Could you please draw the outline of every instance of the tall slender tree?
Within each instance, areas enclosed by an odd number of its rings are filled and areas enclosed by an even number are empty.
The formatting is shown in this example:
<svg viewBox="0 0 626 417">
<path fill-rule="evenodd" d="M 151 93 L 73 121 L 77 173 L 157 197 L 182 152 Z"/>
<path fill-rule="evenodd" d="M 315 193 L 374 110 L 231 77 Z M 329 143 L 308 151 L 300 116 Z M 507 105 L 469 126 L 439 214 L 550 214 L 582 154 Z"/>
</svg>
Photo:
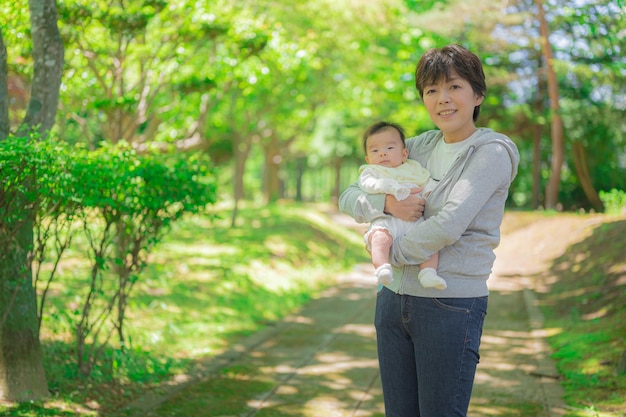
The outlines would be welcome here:
<svg viewBox="0 0 626 417">
<path fill-rule="evenodd" d="M 559 191 L 561 182 L 561 175 L 564 158 L 564 148 L 563 125 L 560 109 L 559 101 L 560 97 L 557 77 L 553 64 L 554 59 L 552 47 L 549 40 L 550 35 L 550 31 L 548 23 L 546 19 L 543 0 L 536 0 L 537 14 L 540 30 L 540 40 L 542 52 L 544 57 L 551 114 L 551 140 L 552 148 L 550 177 L 546 186 L 545 205 L 546 209 L 553 209 L 557 207 Z"/>
<path fill-rule="evenodd" d="M 32 282 L 30 255 L 33 245 L 33 228 L 34 214 L 32 205 L 27 203 L 22 193 L 14 193 L 11 197 L 25 203 L 19 210 L 19 219 L 13 233 L 9 233 L 4 219 L 0 220 L 0 238 L 4 252 L 0 258 L 0 399 L 15 401 L 37 400 L 48 396 L 47 380 L 44 373 L 36 307 L 36 295 Z M 29 0 L 30 20 L 33 48 L 32 52 L 34 68 L 29 104 L 24 119 L 18 128 L 17 135 L 29 140 L 34 137 L 45 138 L 53 125 L 56 116 L 63 65 L 63 45 L 58 31 L 56 5 L 56 0 Z M 0 124 L 0 140 L 5 140 L 9 132 L 8 119 L 7 58 L 6 47 L 0 32 L 0 79 L 3 85 L 0 89 Z M 5 183 L 0 189 L 0 204 L 7 203 Z M 33 173 L 20 185 L 26 189 L 34 183 Z"/>
<path fill-rule="evenodd" d="M 2 29 L 0 26 L 0 141 L 6 138 L 9 132 L 9 115 L 8 84 L 7 52 L 2 35 Z"/>
</svg>

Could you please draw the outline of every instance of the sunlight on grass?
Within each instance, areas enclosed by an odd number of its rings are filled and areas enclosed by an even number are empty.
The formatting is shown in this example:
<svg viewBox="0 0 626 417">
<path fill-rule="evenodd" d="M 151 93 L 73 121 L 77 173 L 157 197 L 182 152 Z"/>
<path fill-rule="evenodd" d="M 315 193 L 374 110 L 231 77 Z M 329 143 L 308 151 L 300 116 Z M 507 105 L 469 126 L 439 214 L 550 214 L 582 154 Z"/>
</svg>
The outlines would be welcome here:
<svg viewBox="0 0 626 417">
<path fill-rule="evenodd" d="M 221 255 L 226 255 L 231 256 L 237 254 L 240 249 L 225 245 L 221 246 L 211 245 L 205 242 L 199 242 L 196 244 L 191 244 L 187 242 L 167 242 L 159 247 L 157 250 L 159 257 L 155 257 L 155 254 L 151 254 L 150 262 L 161 263 L 169 259 L 174 259 L 181 255 L 188 257 L 195 254 L 198 258 L 192 260 L 200 262 L 204 259 L 208 260 Z"/>
<path fill-rule="evenodd" d="M 98 416 L 98 411 L 87 407 L 81 404 L 57 400 L 45 402 L 30 402 L 18 404 L 0 403 L 0 416 L 7 417 L 74 417 L 78 415 L 82 417 L 94 417 Z"/>
<path fill-rule="evenodd" d="M 578 409 L 573 407 L 569 409 L 570 411 L 564 417 L 623 417 L 626 415 L 624 411 L 619 411 L 611 412 L 603 411 L 599 410 L 592 406 Z"/>
<path fill-rule="evenodd" d="M 626 260 L 623 255 L 623 244 L 626 234 L 626 221 L 614 219 L 608 216 L 603 218 L 589 216 L 590 220 L 585 225 L 585 239 L 572 244 L 565 253 L 554 260 L 551 269 L 540 278 L 546 287 L 539 295 L 548 327 L 563 328 L 561 332 L 551 334 L 548 339 L 553 349 L 559 372 L 565 377 L 562 383 L 566 391 L 566 401 L 572 407 L 567 417 L 599 416 L 626 416 L 626 375 L 617 371 L 618 360 L 626 349 L 626 323 L 624 319 L 626 315 L 626 282 L 621 277 L 626 267 Z"/>
<path fill-rule="evenodd" d="M 626 350 L 626 300 L 626 280 L 623 276 L 626 266 L 626 259 L 623 254 L 626 236 L 626 220 L 607 215 L 559 213 L 553 224 L 550 219 L 555 213 L 506 211 L 503 224 L 503 233 L 526 228 L 531 234 L 537 248 L 548 247 L 544 242 L 554 239 L 564 239 L 569 243 L 566 250 L 552 253 L 542 251 L 541 255 L 548 255 L 546 269 L 528 277 L 533 281 L 536 294 L 545 317 L 544 332 L 553 351 L 558 370 L 562 377 L 561 384 L 565 389 L 565 399 L 568 405 L 567 417 L 599 416 L 626 417 L 626 374 L 618 370 L 618 361 Z M 551 228 L 551 224 L 568 226 L 563 235 Z M 483 415 L 498 415 L 496 410 L 488 410 Z"/>
<path fill-rule="evenodd" d="M 533 403 L 519 404 L 519 402 L 509 401 L 506 399 L 496 399 L 482 404 L 475 402 L 472 406 L 472 411 L 473 415 L 495 417 L 520 417 L 539 416 L 543 411 L 543 405 L 539 403 Z"/>
<path fill-rule="evenodd" d="M 60 274 L 52 284 L 41 333 L 47 374 L 54 396 L 50 401 L 13 407 L 0 405 L 0 412 L 13 416 L 108 416 L 121 404 L 126 404 L 143 392 L 174 376 L 187 372 L 196 360 L 214 357 L 229 348 L 232 344 L 293 312 L 334 282 L 334 277 L 358 263 L 370 263 L 359 233 L 337 225 L 326 215 L 327 207 L 286 205 L 241 208 L 236 228 L 231 228 L 228 213 L 218 220 L 197 216 L 180 221 L 150 255 L 150 262 L 135 286 L 128 312 L 127 326 L 128 346 L 123 352 L 113 341 L 91 381 L 81 381 L 75 368 L 73 334 L 89 270 L 84 243 L 77 240 L 62 263 Z M 555 260 L 549 272 L 538 278 L 546 291 L 539 294 L 546 320 L 545 334 L 549 336 L 571 407 L 569 417 L 602 416 L 623 417 L 626 406 L 626 377 L 614 374 L 617 361 L 626 347 L 624 318 L 626 313 L 623 244 L 626 228 L 624 220 L 606 227 L 595 216 L 585 240 L 574 244 Z M 218 404 L 227 411 L 231 405 L 219 403 L 222 391 L 245 389 L 262 395 L 272 384 L 243 370 L 225 370 L 219 383 L 199 386 L 196 398 L 182 408 L 169 410 L 179 414 Z M 537 416 L 543 406 L 539 403 L 513 404 L 511 398 L 500 398 L 478 405 L 476 411 L 492 416 Z M 504 228 L 522 227 L 554 215 L 550 213 L 507 212 Z"/>
<path fill-rule="evenodd" d="M 215 356 L 227 349 L 232 343 L 291 313 L 334 282 L 334 277 L 358 263 L 368 261 L 359 233 L 334 226 L 332 221 L 319 210 L 296 205 L 242 208 L 239 213 L 238 227 L 231 228 L 228 214 L 221 219 L 199 216 L 187 218 L 175 224 L 170 232 L 150 255 L 148 264 L 135 285 L 127 312 L 126 333 L 128 344 L 125 352 L 112 344 L 87 387 L 83 386 L 77 376 L 73 351 L 73 329 L 79 317 L 81 302 L 89 272 L 89 261 L 83 254 L 86 249 L 84 241 L 77 240 L 61 263 L 61 270 L 52 285 L 41 333 L 50 385 L 57 394 L 52 401 L 31 406 L 37 416 L 56 415 L 63 416 L 62 407 L 77 409 L 83 404 L 92 404 L 87 409 L 101 408 L 98 415 L 105 416 L 117 403 L 126 402 L 136 393 L 187 369 L 194 360 Z M 16 416 L 29 415 L 25 409 L 15 412 Z M 112 279 L 106 272 L 104 280 Z"/>
</svg>

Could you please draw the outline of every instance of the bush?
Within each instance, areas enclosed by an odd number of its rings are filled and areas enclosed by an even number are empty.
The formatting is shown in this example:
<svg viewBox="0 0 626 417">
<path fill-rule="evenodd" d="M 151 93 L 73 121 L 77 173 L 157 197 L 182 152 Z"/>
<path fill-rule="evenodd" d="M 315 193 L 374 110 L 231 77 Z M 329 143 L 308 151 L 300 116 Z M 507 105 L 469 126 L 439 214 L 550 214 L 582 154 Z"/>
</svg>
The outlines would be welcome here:
<svg viewBox="0 0 626 417">
<path fill-rule="evenodd" d="M 621 214 L 624 209 L 626 209 L 626 192 L 621 190 L 613 189 L 609 191 L 611 192 L 600 191 L 599 196 L 604 205 L 606 213 L 611 214 Z"/>
<path fill-rule="evenodd" d="M 216 181 L 208 157 L 202 155 L 149 153 L 139 154 L 127 143 L 104 146 L 95 151 L 50 140 L 40 141 L 35 138 L 9 138 L 0 142 L 0 243 L 7 242 L 19 227 L 34 218 L 34 241 L 32 250 L 34 267 L 34 284 L 40 295 L 38 314 L 41 323 L 46 295 L 55 276 L 57 266 L 74 237 L 80 235 L 88 243 L 90 266 L 74 321 L 79 369 L 84 376 L 89 375 L 96 361 L 113 335 L 117 334 L 120 347 L 124 348 L 124 318 L 131 291 L 146 263 L 148 254 L 168 230 L 171 223 L 185 215 L 200 212 L 216 201 Z M 46 261 L 55 266 L 44 274 L 39 267 Z"/>
</svg>

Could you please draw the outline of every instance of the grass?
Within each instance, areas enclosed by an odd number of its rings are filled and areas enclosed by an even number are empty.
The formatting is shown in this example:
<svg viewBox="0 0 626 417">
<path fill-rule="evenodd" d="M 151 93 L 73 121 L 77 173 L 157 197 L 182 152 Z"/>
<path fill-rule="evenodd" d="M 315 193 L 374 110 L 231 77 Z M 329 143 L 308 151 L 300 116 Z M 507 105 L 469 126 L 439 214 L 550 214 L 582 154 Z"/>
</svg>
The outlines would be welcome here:
<svg viewBox="0 0 626 417">
<path fill-rule="evenodd" d="M 78 293 L 84 280 L 86 264 L 80 247 L 74 247 L 61 266 L 63 273 L 53 285 L 42 329 L 45 369 L 53 395 L 49 401 L 0 405 L 0 416 L 24 417 L 37 416 L 107 416 L 154 386 L 190 369 L 196 361 L 219 355 L 230 345 L 293 312 L 333 282 L 332 277 L 356 264 L 368 261 L 361 239 L 355 234 L 336 226 L 323 214 L 324 206 L 313 209 L 294 205 L 266 206 L 240 209 L 237 227 L 231 228 L 229 213 L 224 211 L 222 220 L 198 216 L 178 222 L 156 249 L 136 286 L 129 311 L 127 334 L 131 344 L 124 352 L 114 345 L 110 348 L 90 379 L 84 380 L 78 376 L 71 329 L 74 321 Z"/>
<path fill-rule="evenodd" d="M 544 291 L 539 295 L 548 328 L 559 329 L 549 339 L 566 394 L 565 400 L 571 408 L 566 417 L 596 417 L 626 416 L 626 370 L 618 366 L 621 357 L 626 354 L 626 263 L 625 251 L 626 245 L 626 220 L 606 217 L 601 222 L 588 227 L 586 239 L 569 246 L 566 252 L 554 260 L 549 270 L 537 277 L 544 285 Z"/>
<path fill-rule="evenodd" d="M 359 236 L 334 225 L 324 213 L 325 207 L 279 205 L 266 207 L 248 207 L 241 210 L 237 227 L 231 229 L 227 210 L 222 220 L 196 216 L 178 223 L 153 254 L 137 286 L 129 314 L 130 348 L 123 352 L 112 346 L 91 380 L 80 379 L 76 373 L 71 330 L 76 293 L 80 289 L 83 264 L 80 247 L 75 247 L 63 266 L 63 277 L 56 283 L 49 303 L 42 333 L 46 373 L 54 395 L 46 402 L 0 405 L 0 416 L 22 417 L 83 416 L 106 417 L 144 392 L 175 375 L 189 370 L 196 361 L 219 355 L 231 344 L 296 310 L 332 282 L 331 277 L 357 263 L 369 261 Z M 626 347 L 626 219 L 580 215 L 580 224 L 587 224 L 585 239 L 570 245 L 565 253 L 555 258 L 548 269 L 535 277 L 544 290 L 538 294 L 548 328 L 555 330 L 549 339 L 570 407 L 567 417 L 626 417 L 626 374 L 618 372 L 617 364 Z M 558 221 L 561 215 L 556 213 L 514 212 L 508 219 L 504 233 L 529 226 L 549 215 Z M 239 390 L 251 381 L 242 381 L 239 370 L 226 368 L 222 376 L 223 388 Z M 539 411 L 531 404 L 517 415 L 536 415 Z M 268 389 L 259 382 L 259 386 L 247 386 L 254 392 Z M 548 236 L 552 239 L 566 238 L 571 231 L 565 229 L 562 236 Z M 206 394 L 211 386 L 200 386 L 206 398 L 218 400 Z"/>
</svg>

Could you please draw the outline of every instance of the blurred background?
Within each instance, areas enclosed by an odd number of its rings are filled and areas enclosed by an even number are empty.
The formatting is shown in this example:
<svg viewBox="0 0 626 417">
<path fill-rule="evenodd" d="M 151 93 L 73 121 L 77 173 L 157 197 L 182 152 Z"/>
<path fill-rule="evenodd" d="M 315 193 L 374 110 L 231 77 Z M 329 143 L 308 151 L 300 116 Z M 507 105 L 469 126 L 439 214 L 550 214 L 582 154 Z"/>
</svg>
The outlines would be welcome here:
<svg viewBox="0 0 626 417">
<path fill-rule="evenodd" d="M 427 49 L 457 42 L 480 55 L 486 70 L 488 92 L 478 124 L 508 134 L 521 149 L 520 172 L 511 189 L 510 208 L 603 211 L 622 197 L 626 179 L 626 55 L 626 25 L 623 0 L 564 0 L 560 1 L 488 0 L 478 2 L 398 0 L 233 0 L 58 0 L 59 28 L 66 52 L 57 116 L 52 135 L 67 144 L 82 144 L 91 150 L 125 140 L 139 152 L 155 148 L 165 152 L 208 155 L 218 178 L 218 200 L 233 203 L 241 201 L 269 202 L 285 199 L 299 201 L 335 201 L 342 190 L 356 179 L 356 168 L 364 161 L 359 136 L 371 122 L 384 119 L 400 122 L 411 135 L 433 128 L 413 84 L 416 61 Z M 32 74 L 32 46 L 27 0 L 17 0 L 0 5 L 3 37 L 8 51 L 8 80 L 12 129 L 20 123 L 27 108 Z"/>
</svg>

